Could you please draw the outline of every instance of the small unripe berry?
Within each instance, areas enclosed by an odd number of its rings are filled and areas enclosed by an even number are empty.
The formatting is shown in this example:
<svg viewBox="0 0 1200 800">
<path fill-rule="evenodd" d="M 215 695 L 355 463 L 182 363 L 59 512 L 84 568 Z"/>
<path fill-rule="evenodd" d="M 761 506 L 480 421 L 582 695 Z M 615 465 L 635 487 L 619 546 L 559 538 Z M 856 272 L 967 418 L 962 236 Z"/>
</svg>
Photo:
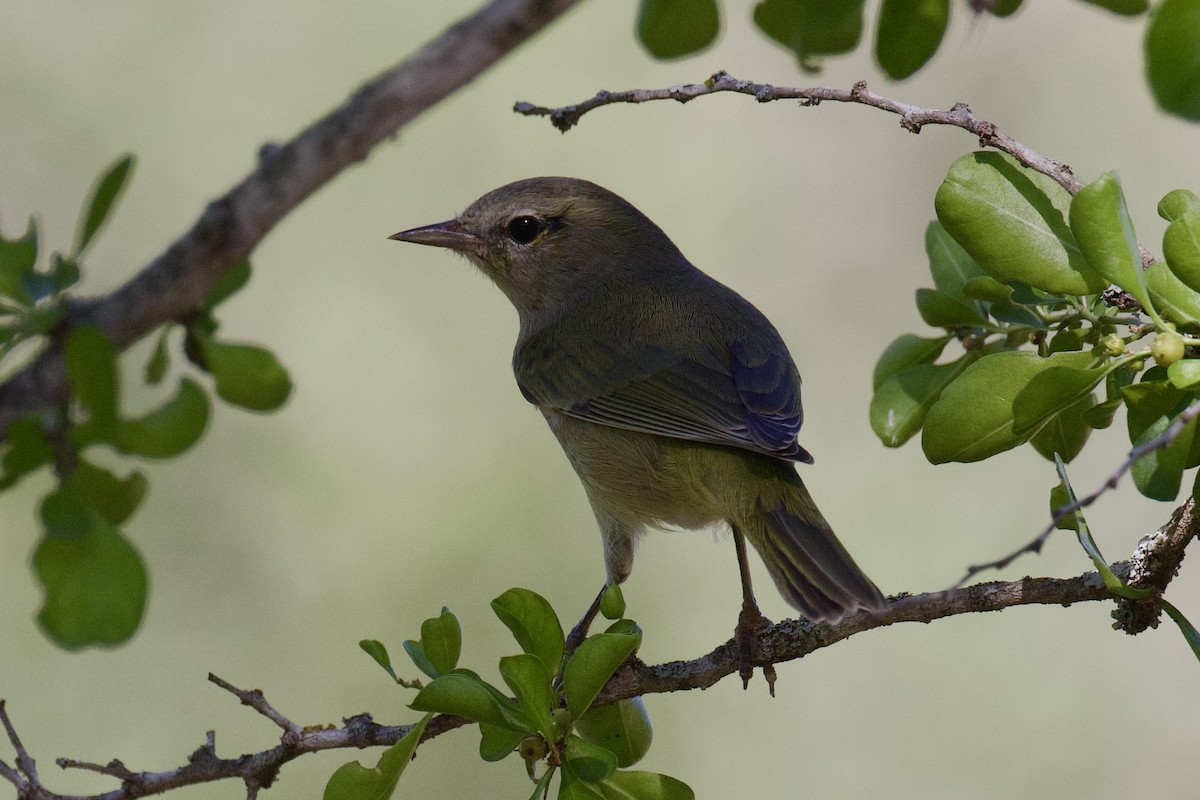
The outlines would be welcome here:
<svg viewBox="0 0 1200 800">
<path fill-rule="evenodd" d="M 545 757 L 548 751 L 547 745 L 544 739 L 540 736 L 530 736 L 521 740 L 518 746 L 518 754 L 526 761 L 531 763 L 539 761 Z"/>
<path fill-rule="evenodd" d="M 1106 353 L 1110 356 L 1114 357 L 1119 356 L 1124 352 L 1125 346 L 1125 341 L 1114 333 L 1104 337 L 1101 341 L 1101 345 Z"/>
<path fill-rule="evenodd" d="M 1167 367 L 1184 357 L 1185 347 L 1183 339 L 1176 331 L 1164 330 L 1157 334 L 1151 348 L 1151 354 L 1157 363 Z"/>
</svg>

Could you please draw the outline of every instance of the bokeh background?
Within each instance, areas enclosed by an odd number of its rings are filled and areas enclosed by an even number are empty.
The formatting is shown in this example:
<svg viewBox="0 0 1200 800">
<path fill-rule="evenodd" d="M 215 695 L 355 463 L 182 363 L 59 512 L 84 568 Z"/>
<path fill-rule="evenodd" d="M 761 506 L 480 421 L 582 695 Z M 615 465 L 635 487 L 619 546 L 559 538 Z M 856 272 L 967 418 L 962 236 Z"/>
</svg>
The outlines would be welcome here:
<svg viewBox="0 0 1200 800">
<path fill-rule="evenodd" d="M 539 415 L 520 398 L 508 369 L 516 314 L 488 282 L 451 254 L 386 241 L 393 231 L 449 217 L 487 189 L 532 174 L 579 175 L 613 188 L 654 218 L 698 265 L 753 300 L 779 327 L 805 375 L 807 424 L 801 441 L 818 459 L 804 479 L 856 558 L 886 592 L 939 590 L 972 564 L 1012 550 L 1044 525 L 1053 467 L 1026 448 L 977 465 L 930 467 L 916 444 L 886 451 L 867 427 L 871 366 L 892 337 L 923 329 L 912 304 L 913 289 L 930 283 L 921 238 L 947 165 L 976 145 L 963 131 L 931 128 L 913 137 L 880 111 L 828 103 L 814 110 L 729 96 L 598 110 L 568 135 L 509 111 L 514 100 L 563 105 L 605 88 L 655 87 L 702 80 L 716 69 L 775 84 L 847 86 L 859 78 L 906 102 L 945 107 L 959 99 L 1033 148 L 1072 165 L 1082 180 L 1119 169 L 1142 242 L 1157 251 L 1163 227 L 1153 206 L 1168 189 L 1198 185 L 1197 129 L 1154 110 L 1141 74 L 1143 19 L 1126 20 L 1080 2 L 1030 3 L 1011 20 L 970 19 L 963 3 L 934 62 L 903 85 L 883 81 L 865 49 L 811 77 L 752 27 L 750 2 L 725 1 L 722 39 L 705 54 L 668 64 L 651 60 L 633 38 L 634 3 L 593 1 L 582 5 L 317 194 L 273 231 L 254 255 L 255 278 L 220 314 L 228 338 L 267 343 L 290 368 L 297 388 L 283 412 L 262 417 L 221 406 L 201 444 L 179 461 L 148 465 L 152 494 L 126 530 L 151 568 L 152 596 L 140 634 L 119 650 L 65 653 L 35 629 L 40 593 L 28 563 L 38 534 L 33 505 L 49 482 L 35 478 L 0 499 L 0 693 L 52 789 L 81 793 L 113 788 L 110 780 L 54 768 L 58 755 L 156 770 L 178 766 L 212 728 L 223 756 L 271 747 L 279 731 L 204 680 L 209 670 L 242 687 L 256 687 L 299 724 L 327 723 L 369 709 L 383 723 L 415 720 L 406 698 L 355 645 L 364 636 L 398 646 L 445 604 L 462 619 L 465 663 L 495 678 L 494 660 L 514 647 L 487 603 L 511 585 L 537 589 L 573 619 L 603 580 L 598 538 L 583 492 Z M 1043 797 L 1194 796 L 1200 773 L 1195 751 L 1199 667 L 1172 626 L 1131 639 L 1109 630 L 1109 603 L 1027 609 L 875 631 L 779 668 L 778 698 L 729 678 L 708 691 L 647 698 L 658 734 L 644 767 L 684 778 L 703 798 Z M 95 175 L 123 151 L 139 157 L 131 188 L 90 254 L 84 290 L 98 294 L 119 285 L 187 228 L 205 205 L 251 169 L 260 144 L 287 138 L 477 5 L 475 0 L 352 3 L 5 0 L 0 12 L 0 221 L 11 237 L 36 213 L 49 246 L 69 247 L 80 203 Z M 732 543 L 707 532 L 649 536 L 625 592 L 649 662 L 696 657 L 730 636 L 739 604 Z M 424 747 L 402 781 L 400 797 L 525 798 L 530 790 L 519 762 L 475 762 L 476 732 L 464 729 Z M 1171 513 L 1123 484 L 1088 515 L 1105 555 L 1116 561 Z M 269 796 L 315 799 L 337 764 L 378 753 L 336 752 L 293 761 Z M 1126 446 L 1122 421 L 1096 437 L 1072 472 L 1077 487 L 1093 487 L 1121 461 Z M 1000 576 L 1079 574 L 1089 562 L 1066 534 Z M 1169 597 L 1200 620 L 1197 572 L 1188 563 Z M 243 796 L 235 783 L 174 792 L 192 799 Z M 764 612 L 776 619 L 789 613 L 758 568 Z M 126 404 L 140 409 L 154 402 L 130 379 Z M 143 346 L 124 357 L 133 376 L 149 353 Z"/>
</svg>

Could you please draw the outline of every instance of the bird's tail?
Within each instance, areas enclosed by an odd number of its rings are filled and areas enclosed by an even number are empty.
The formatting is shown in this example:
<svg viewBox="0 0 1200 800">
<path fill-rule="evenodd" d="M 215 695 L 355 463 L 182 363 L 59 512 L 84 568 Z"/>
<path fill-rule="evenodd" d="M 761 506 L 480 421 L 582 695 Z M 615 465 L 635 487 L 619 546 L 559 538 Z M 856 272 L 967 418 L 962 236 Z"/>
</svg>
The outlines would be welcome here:
<svg viewBox="0 0 1200 800">
<path fill-rule="evenodd" d="M 788 478 L 783 482 L 782 490 L 757 499 L 753 513 L 747 515 L 737 526 L 759 553 L 783 598 L 807 617 L 815 621 L 834 621 L 858 609 L 882 610 L 887 604 L 880 591 L 856 564 L 838 540 L 794 470 L 787 466 Z"/>
</svg>

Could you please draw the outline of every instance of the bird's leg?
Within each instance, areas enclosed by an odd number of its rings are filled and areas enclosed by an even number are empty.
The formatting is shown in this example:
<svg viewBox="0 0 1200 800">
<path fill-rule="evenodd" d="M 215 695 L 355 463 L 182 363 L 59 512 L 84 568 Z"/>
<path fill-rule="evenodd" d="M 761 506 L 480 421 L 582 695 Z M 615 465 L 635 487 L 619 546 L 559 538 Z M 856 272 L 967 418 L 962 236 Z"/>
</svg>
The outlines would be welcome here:
<svg viewBox="0 0 1200 800">
<path fill-rule="evenodd" d="M 570 656 L 586 638 L 591 624 L 599 611 L 602 600 L 608 588 L 608 583 L 606 582 L 583 616 L 570 632 L 565 641 L 564 648 L 564 656 Z"/>
<path fill-rule="evenodd" d="M 733 536 L 738 560 L 743 596 L 743 603 L 735 633 L 735 640 L 738 649 L 739 675 L 742 679 L 744 689 L 748 687 L 749 681 L 753 674 L 754 663 L 760 631 L 771 624 L 759 609 L 753 592 L 745 539 L 737 528 L 733 526 Z M 765 664 L 763 668 L 764 677 L 768 683 L 770 694 L 774 696 L 775 671 L 772 664 Z"/>
</svg>

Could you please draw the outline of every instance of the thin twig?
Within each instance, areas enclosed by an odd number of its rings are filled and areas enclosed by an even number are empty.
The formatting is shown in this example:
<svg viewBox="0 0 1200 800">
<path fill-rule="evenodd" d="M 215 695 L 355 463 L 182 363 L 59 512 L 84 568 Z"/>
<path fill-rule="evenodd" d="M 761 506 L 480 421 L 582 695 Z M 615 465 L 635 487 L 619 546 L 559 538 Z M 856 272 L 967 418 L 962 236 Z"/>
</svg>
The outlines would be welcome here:
<svg viewBox="0 0 1200 800">
<path fill-rule="evenodd" d="M 115 759 L 104 765 L 67 758 L 61 758 L 56 760 L 57 765 L 64 769 L 75 769 L 94 772 L 114 777 L 124 781 L 136 778 L 136 774 L 130 770 L 120 761 Z"/>
<path fill-rule="evenodd" d="M 5 730 L 6 734 L 16 753 L 16 766 L 20 773 L 27 777 L 30 784 L 38 787 L 40 783 L 35 761 L 25 748 L 12 723 L 7 712 L 6 701 L 0 698 L 0 720 Z"/>
<path fill-rule="evenodd" d="M 893 597 L 884 611 L 877 613 L 860 612 L 835 623 L 814 624 L 805 620 L 785 620 L 762 630 L 755 653 L 760 666 L 798 659 L 856 634 L 902 622 L 927 622 L 960 614 L 996 611 L 1019 605 L 1060 605 L 1113 599 L 1097 572 L 1088 572 L 1073 578 L 1027 578 L 1010 582 L 997 581 L 943 591 Z M 412 726 L 382 726 L 364 714 L 345 719 L 341 728 L 307 727 L 291 738 L 285 730 L 281 744 L 258 753 L 226 759 L 217 757 L 213 732 L 183 766 L 163 772 L 129 772 L 115 760 L 105 767 L 60 759 L 58 763 L 110 774 L 123 779 L 119 789 L 86 797 L 66 797 L 39 788 L 32 795 L 26 782 L 12 770 L 0 769 L 0 776 L 36 800 L 133 800 L 184 786 L 228 778 L 242 780 L 251 799 L 273 783 L 283 765 L 307 753 L 333 749 L 353 749 L 394 744 L 411 730 Z M 739 669 L 737 642 L 731 639 L 699 659 L 649 666 L 635 661 L 622 667 L 600 693 L 598 705 L 640 695 L 708 688 Z M 1177 571 L 1186 544 L 1196 536 L 1200 521 L 1192 512 L 1190 499 L 1164 528 L 1140 542 L 1133 558 L 1113 566 L 1118 575 L 1139 575 L 1138 584 L 1165 587 Z M 439 715 L 427 725 L 424 741 L 469 723 L 463 717 Z M 260 693 L 244 692 L 217 678 L 214 683 L 252 701 L 246 703 L 262 714 Z M 14 730 L 10 736 L 20 756 L 23 752 Z"/>
<path fill-rule="evenodd" d="M 1121 478 L 1130 471 L 1136 462 L 1150 453 L 1168 446 L 1178 438 L 1189 423 L 1200 415 L 1200 400 L 1183 411 L 1170 426 L 1159 436 L 1132 449 L 1125 461 L 1094 490 L 1070 503 L 1056 509 L 1051 522 L 1029 542 L 1005 556 L 996 560 L 969 566 L 963 576 L 953 585 L 956 589 L 981 572 L 1005 568 L 1024 554 L 1040 552 L 1045 543 L 1061 523 L 1076 512 L 1088 507 L 1107 492 L 1116 489 Z"/>
<path fill-rule="evenodd" d="M 208 680 L 237 697 L 243 705 L 249 706 L 281 728 L 289 736 L 296 736 L 301 732 L 301 728 L 271 706 L 266 699 L 262 691 L 257 689 L 247 690 L 241 690 L 212 673 L 208 673 Z"/>
<path fill-rule="evenodd" d="M 527 102 L 517 102 L 513 111 L 526 116 L 547 116 L 555 127 L 565 132 L 578 123 L 583 115 L 597 108 L 615 104 L 632 104 L 662 100 L 673 100 L 683 104 L 699 97 L 726 92 L 750 95 L 760 102 L 783 100 L 799 100 L 803 106 L 815 106 L 825 101 L 862 104 L 900 115 L 900 126 L 913 133 L 919 133 L 924 125 L 949 125 L 964 129 L 977 136 L 980 146 L 996 148 L 1011 155 L 1024 165 L 1050 177 L 1073 194 L 1082 187 L 1068 166 L 1041 155 L 1012 138 L 992 123 L 975 117 L 965 103 L 957 102 L 948 110 L 919 107 L 876 94 L 868 89 L 865 81 L 859 81 L 849 90 L 821 87 L 799 88 L 773 86 L 735 78 L 722 70 L 701 84 L 688 84 L 659 89 L 637 89 L 621 91 L 602 91 L 587 100 L 571 105 L 555 108 L 540 106 Z"/>
</svg>

